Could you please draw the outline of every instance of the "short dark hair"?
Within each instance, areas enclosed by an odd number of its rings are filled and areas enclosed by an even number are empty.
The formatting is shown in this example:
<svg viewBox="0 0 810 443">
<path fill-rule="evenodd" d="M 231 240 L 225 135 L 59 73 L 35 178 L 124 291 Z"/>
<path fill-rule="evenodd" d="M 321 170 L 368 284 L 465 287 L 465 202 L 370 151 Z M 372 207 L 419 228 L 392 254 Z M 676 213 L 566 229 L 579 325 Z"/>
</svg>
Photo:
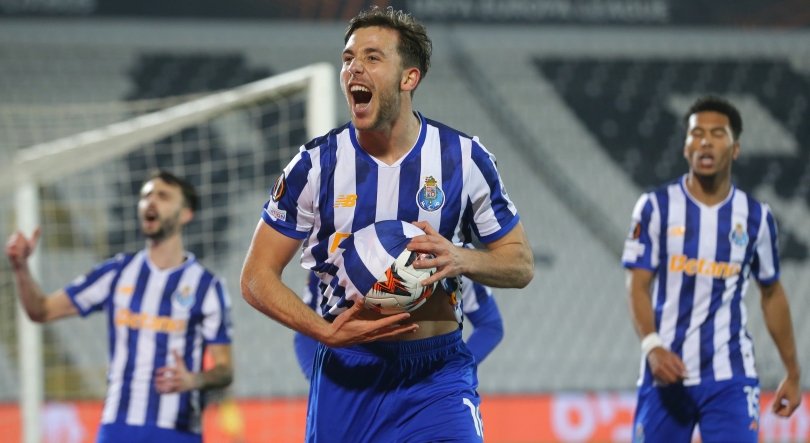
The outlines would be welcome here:
<svg viewBox="0 0 810 443">
<path fill-rule="evenodd" d="M 179 187 L 183 196 L 183 200 L 184 206 L 189 208 L 195 213 L 199 208 L 199 198 L 193 185 L 185 179 L 165 170 L 154 170 L 146 181 L 150 181 L 157 178 L 170 185 Z"/>
<path fill-rule="evenodd" d="M 743 130 L 742 118 L 738 109 L 728 101 L 718 96 L 712 95 L 708 95 L 700 98 L 691 106 L 684 117 L 684 121 L 687 127 L 689 126 L 689 119 L 693 114 L 707 111 L 711 111 L 726 115 L 728 118 L 735 142 L 738 140 Z"/>
<path fill-rule="evenodd" d="M 430 60 L 432 52 L 432 43 L 427 34 L 426 28 L 409 14 L 399 10 L 395 10 L 390 6 L 383 10 L 374 4 L 370 9 L 362 11 L 350 21 L 344 37 L 344 44 L 347 43 L 352 34 L 358 29 L 369 27 L 378 27 L 390 29 L 396 31 L 399 36 L 399 42 L 397 48 L 404 68 L 417 68 L 421 74 L 420 81 L 425 77 L 430 67 Z"/>
</svg>

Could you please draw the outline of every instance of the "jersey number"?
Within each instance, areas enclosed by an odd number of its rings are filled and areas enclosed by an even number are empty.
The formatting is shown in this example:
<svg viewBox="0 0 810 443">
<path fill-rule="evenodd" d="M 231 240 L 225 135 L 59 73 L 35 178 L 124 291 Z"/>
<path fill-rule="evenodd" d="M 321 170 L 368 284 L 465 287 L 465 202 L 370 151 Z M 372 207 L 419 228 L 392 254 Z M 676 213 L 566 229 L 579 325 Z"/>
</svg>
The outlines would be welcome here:
<svg viewBox="0 0 810 443">
<path fill-rule="evenodd" d="M 477 435 L 482 438 L 483 435 L 483 424 L 481 416 L 479 407 L 474 404 L 470 399 L 464 398 L 463 403 L 469 407 L 471 412 L 475 427 Z"/>
</svg>

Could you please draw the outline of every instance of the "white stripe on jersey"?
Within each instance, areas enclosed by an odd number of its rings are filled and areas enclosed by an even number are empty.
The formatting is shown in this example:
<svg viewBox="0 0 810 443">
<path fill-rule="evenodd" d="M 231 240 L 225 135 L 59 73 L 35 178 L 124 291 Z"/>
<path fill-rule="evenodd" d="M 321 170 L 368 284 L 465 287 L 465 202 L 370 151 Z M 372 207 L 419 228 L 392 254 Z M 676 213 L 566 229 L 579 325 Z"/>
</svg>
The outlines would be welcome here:
<svg viewBox="0 0 810 443">
<path fill-rule="evenodd" d="M 665 348 L 670 350 L 675 337 L 680 301 L 680 289 L 682 285 L 683 273 L 670 273 L 667 269 L 666 286 L 666 296 L 659 328 L 659 333 Z M 674 187 L 667 188 L 669 199 L 668 226 L 686 226 L 686 197 L 678 188 Z M 668 235 L 666 239 L 668 255 L 683 254 L 684 248 L 684 235 L 673 236 Z M 659 266 L 666 266 L 667 262 L 659 263 Z"/>
<path fill-rule="evenodd" d="M 129 329 L 126 325 L 114 325 L 115 331 L 115 342 L 112 359 L 108 372 L 108 388 L 102 415 L 101 423 L 112 423 L 116 420 L 120 402 L 121 392 L 123 386 L 125 366 L 129 355 L 128 349 Z M 123 306 L 127 305 L 132 294 L 127 291 L 119 291 L 121 287 L 137 281 L 139 275 L 145 259 L 145 254 L 139 252 L 122 271 L 113 294 L 113 306 Z M 116 312 L 111 312 L 107 315 L 115 316 Z"/>
<path fill-rule="evenodd" d="M 161 394 L 158 410 L 157 421 L 157 427 L 173 429 L 175 427 L 175 423 L 179 409 L 180 393 Z M 182 359 L 184 357 L 186 341 L 186 334 L 170 334 L 168 338 L 167 345 L 166 366 L 173 367 L 177 365 L 174 355 L 172 351 L 176 350 Z M 179 289 L 188 286 L 191 290 L 196 295 L 204 269 L 200 266 L 195 267 L 191 267 L 185 271 L 178 285 Z M 172 318 L 189 321 L 191 311 L 187 308 L 180 307 L 173 303 L 172 306 Z"/>
<path fill-rule="evenodd" d="M 420 174 L 422 177 L 433 176 L 436 180 L 439 188 L 443 189 L 442 165 L 441 156 L 441 149 L 438 129 L 429 125 L 426 132 L 425 142 L 422 147 L 421 164 L 421 170 Z M 419 221 L 427 221 L 435 230 L 439 228 L 443 211 L 447 204 L 445 204 L 443 208 L 432 212 L 420 211 L 419 216 Z M 416 199 L 416 195 L 414 195 L 414 202 Z"/>
<path fill-rule="evenodd" d="M 152 378 L 155 368 L 154 361 L 156 344 L 155 340 L 156 332 L 150 329 L 143 328 L 138 331 L 138 339 L 135 357 L 135 365 L 131 375 L 130 388 L 130 400 L 126 423 L 132 425 L 141 425 L 145 423 Z M 170 272 L 161 271 L 147 262 L 150 268 L 150 274 L 143 295 L 140 312 L 154 316 L 158 316 L 161 301 L 163 297 L 163 293 Z"/>
</svg>

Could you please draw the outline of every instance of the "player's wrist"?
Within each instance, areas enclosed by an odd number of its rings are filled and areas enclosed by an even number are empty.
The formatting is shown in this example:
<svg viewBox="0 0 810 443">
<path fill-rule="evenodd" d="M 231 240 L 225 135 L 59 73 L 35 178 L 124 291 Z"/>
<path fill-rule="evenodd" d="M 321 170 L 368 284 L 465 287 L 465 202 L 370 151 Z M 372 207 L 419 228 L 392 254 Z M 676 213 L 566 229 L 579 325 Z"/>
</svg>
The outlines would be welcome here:
<svg viewBox="0 0 810 443">
<path fill-rule="evenodd" d="M 205 388 L 205 380 L 202 372 L 197 372 L 192 374 L 192 390 L 201 390 Z"/>
<path fill-rule="evenodd" d="M 652 333 L 648 334 L 642 339 L 641 344 L 642 356 L 647 357 L 652 350 L 659 347 L 663 348 L 663 343 L 660 337 L 656 331 Z"/>
</svg>

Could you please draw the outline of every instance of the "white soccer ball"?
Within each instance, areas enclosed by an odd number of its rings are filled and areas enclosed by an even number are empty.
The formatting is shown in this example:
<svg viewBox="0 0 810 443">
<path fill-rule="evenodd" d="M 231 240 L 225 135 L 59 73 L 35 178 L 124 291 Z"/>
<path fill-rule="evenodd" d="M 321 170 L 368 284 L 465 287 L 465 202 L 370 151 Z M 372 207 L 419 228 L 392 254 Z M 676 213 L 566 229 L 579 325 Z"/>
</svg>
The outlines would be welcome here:
<svg viewBox="0 0 810 443">
<path fill-rule="evenodd" d="M 385 274 L 381 276 L 365 297 L 365 308 L 373 310 L 384 315 L 388 315 L 412 311 L 423 305 L 435 290 L 438 282 L 422 287 L 421 282 L 428 278 L 436 272 L 436 268 L 416 269 L 411 265 L 415 260 L 433 258 L 435 255 L 410 251 L 405 249 L 397 258 Z"/>
</svg>

